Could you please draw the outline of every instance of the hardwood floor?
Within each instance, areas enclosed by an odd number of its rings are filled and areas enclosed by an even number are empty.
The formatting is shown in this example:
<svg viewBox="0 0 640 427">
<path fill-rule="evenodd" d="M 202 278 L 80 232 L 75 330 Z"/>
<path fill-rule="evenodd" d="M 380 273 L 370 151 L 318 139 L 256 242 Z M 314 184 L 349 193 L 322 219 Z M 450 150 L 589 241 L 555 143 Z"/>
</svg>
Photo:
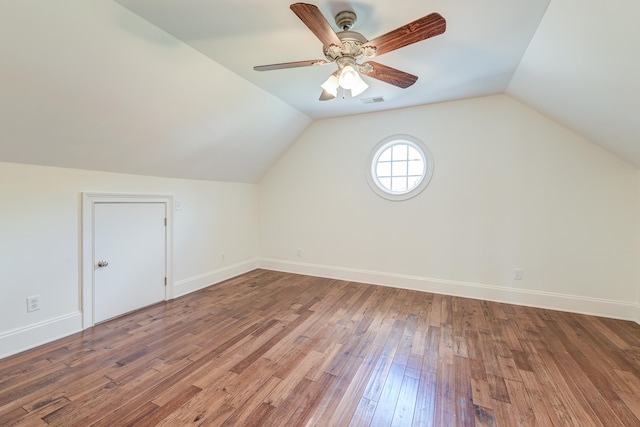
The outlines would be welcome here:
<svg viewBox="0 0 640 427">
<path fill-rule="evenodd" d="M 640 426 L 640 326 L 635 323 L 503 304 L 261 270 L 257 270 L 210 288 L 115 319 L 73 336 L 0 361 L 0 426 L 183 426 L 402 426 Z"/>
</svg>

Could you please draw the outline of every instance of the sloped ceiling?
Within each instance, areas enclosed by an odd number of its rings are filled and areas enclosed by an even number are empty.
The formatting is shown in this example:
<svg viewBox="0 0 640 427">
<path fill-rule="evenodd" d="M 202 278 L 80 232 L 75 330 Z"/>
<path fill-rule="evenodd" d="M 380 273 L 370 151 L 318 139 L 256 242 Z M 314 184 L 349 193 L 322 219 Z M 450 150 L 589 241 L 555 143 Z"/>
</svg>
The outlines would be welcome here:
<svg viewBox="0 0 640 427">
<path fill-rule="evenodd" d="M 590 140 L 623 158 L 640 168 L 640 26 L 637 21 L 640 14 L 640 2 L 633 0 L 612 0 L 604 2 L 593 0 L 552 0 L 545 16 L 522 60 L 509 86 L 507 93 L 534 107 Z"/>
<path fill-rule="evenodd" d="M 0 161 L 46 165 L 168 177 L 241 182 L 257 182 L 288 146 L 311 122 L 310 118 L 272 95 L 257 87 L 110 0 L 7 0 L 0 3 Z"/>
<path fill-rule="evenodd" d="M 289 9 L 289 0 L 3 0 L 0 9 L 0 161 L 15 162 L 170 177 L 256 183 L 310 122 L 318 119 L 506 92 L 640 167 L 639 122 L 635 116 L 640 110 L 640 63 L 636 54 L 640 41 L 640 28 L 635 22 L 640 6 L 635 0 L 613 0 L 606 2 L 567 0 L 502 0 L 472 1 L 403 0 L 402 5 L 384 0 L 314 2 L 328 19 L 340 10 L 353 10 L 359 15 L 355 29 L 370 39 L 436 10 L 447 19 L 447 33 L 385 55 L 377 61 L 419 76 L 418 83 L 406 90 L 368 79 L 371 87 L 358 98 L 318 102 L 319 86 L 333 70 L 331 65 L 260 73 L 252 70 L 253 65 L 321 58 L 321 44 Z M 383 103 L 366 104 L 359 98 L 384 97 Z"/>
</svg>

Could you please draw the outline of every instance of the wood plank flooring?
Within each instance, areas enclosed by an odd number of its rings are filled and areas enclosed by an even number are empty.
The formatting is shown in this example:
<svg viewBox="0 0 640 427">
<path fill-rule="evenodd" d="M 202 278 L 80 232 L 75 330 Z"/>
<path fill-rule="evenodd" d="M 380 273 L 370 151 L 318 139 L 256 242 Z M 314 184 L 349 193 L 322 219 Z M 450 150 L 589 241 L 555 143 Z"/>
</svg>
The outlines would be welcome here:
<svg viewBox="0 0 640 427">
<path fill-rule="evenodd" d="M 640 426 L 640 326 L 635 323 L 525 307 L 262 270 L 256 270 L 207 289 L 106 322 L 88 330 L 0 361 L 0 426 L 10 426 L 475 426 Z"/>
</svg>

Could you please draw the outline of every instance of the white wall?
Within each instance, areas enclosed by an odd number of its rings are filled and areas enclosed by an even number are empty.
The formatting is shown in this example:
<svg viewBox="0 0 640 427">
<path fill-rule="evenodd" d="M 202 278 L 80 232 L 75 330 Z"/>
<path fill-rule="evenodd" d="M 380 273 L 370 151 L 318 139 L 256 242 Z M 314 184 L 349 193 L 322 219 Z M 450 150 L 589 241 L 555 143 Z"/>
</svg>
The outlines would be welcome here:
<svg viewBox="0 0 640 427">
<path fill-rule="evenodd" d="M 633 300 L 636 304 L 636 308 L 635 321 L 640 324 L 640 256 L 639 256 L 636 263 L 637 267 L 637 273 L 639 278 L 637 282 L 637 286 L 635 298 Z M 636 231 L 637 235 L 637 250 L 640 254 L 640 214 L 638 220 Z M 638 212 L 640 212 L 640 169 L 638 172 Z"/>
<path fill-rule="evenodd" d="M 261 256 L 264 267 L 438 292 L 632 319 L 637 306 L 638 260 L 637 231 L 639 214 L 638 172 L 635 168 L 510 97 L 497 96 L 314 122 L 260 183 Z M 371 191 L 366 181 L 366 160 L 373 146 L 383 138 L 398 133 L 408 133 L 426 142 L 435 157 L 435 172 L 429 187 L 415 199 L 402 202 L 385 201 Z M 523 281 L 513 280 L 513 268 L 523 268 Z M 302 248 L 302 257 L 296 257 L 296 248 Z"/>
<path fill-rule="evenodd" d="M 196 289 L 255 268 L 257 260 L 257 185 L 159 178 L 8 163 L 0 164 L 0 357 L 79 330 L 81 301 L 80 265 L 81 192 L 155 194 L 171 195 L 182 202 L 182 210 L 173 213 L 173 263 L 174 295 L 178 296 Z M 41 295 L 41 311 L 26 313 L 26 296 Z M 225 252 L 225 261 L 221 262 L 221 252 Z"/>
<path fill-rule="evenodd" d="M 506 95 L 314 122 L 258 185 L 160 178 L 0 162 L 0 358 L 81 329 L 80 296 L 80 205 L 82 192 L 167 194 L 182 202 L 183 210 L 174 212 L 173 261 L 174 295 L 180 295 L 252 269 L 256 266 L 466 296 L 640 320 L 640 171 Z M 435 174 L 429 187 L 419 197 L 403 202 L 384 201 L 370 190 L 365 179 L 366 158 L 377 141 L 395 133 L 409 133 L 427 142 L 435 157 Z M 26 296 L 40 294 L 42 310 L 27 314 Z M 524 281 L 512 281 L 512 268 L 523 268 Z"/>
</svg>

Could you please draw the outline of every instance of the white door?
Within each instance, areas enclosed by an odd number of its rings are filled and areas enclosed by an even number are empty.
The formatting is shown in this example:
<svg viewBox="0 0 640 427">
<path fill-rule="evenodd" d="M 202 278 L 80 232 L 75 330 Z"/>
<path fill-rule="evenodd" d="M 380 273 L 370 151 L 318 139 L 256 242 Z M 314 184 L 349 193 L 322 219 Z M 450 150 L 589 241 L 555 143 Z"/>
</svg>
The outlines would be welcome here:
<svg viewBox="0 0 640 427">
<path fill-rule="evenodd" d="M 162 203 L 96 203 L 94 213 L 94 322 L 100 322 L 160 301 L 165 299 L 165 269 L 166 238 L 165 213 L 166 205 Z"/>
</svg>

